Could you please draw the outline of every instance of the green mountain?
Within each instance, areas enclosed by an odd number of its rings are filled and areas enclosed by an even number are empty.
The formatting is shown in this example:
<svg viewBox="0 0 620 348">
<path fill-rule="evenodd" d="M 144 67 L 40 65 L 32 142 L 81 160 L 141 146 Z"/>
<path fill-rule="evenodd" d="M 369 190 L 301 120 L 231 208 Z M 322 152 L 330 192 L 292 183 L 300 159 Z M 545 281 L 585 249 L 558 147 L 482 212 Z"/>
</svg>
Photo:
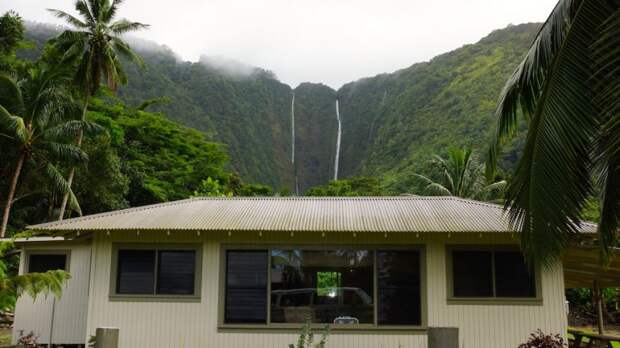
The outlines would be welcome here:
<svg viewBox="0 0 620 348">
<path fill-rule="evenodd" d="M 471 146 L 480 156 L 484 153 L 495 124 L 494 111 L 499 94 L 505 82 L 525 54 L 539 28 L 539 24 L 524 24 L 495 31 L 475 44 L 469 45 L 436 57 L 429 62 L 420 63 L 391 74 L 384 74 L 350 83 L 342 87 L 338 92 L 343 129 L 341 166 L 343 176 L 362 175 L 381 177 L 384 185 L 394 192 L 407 192 L 414 185 L 411 174 L 422 169 L 431 155 L 444 153 L 452 146 Z M 519 145 L 517 141 L 507 146 L 503 167 L 507 169 L 514 165 Z"/>
<path fill-rule="evenodd" d="M 296 183 L 301 193 L 313 186 L 325 183 L 333 178 L 337 136 L 336 99 L 339 99 L 342 130 L 339 177 L 363 175 L 379 177 L 382 184 L 392 193 L 411 192 L 416 186 L 411 174 L 424 168 L 426 161 L 432 154 L 443 153 L 451 146 L 471 146 L 480 154 L 485 147 L 495 123 L 493 113 L 496 100 L 504 83 L 525 53 L 540 24 L 522 24 L 495 31 L 478 42 L 389 74 L 383 74 L 349 83 L 336 91 L 325 85 L 304 83 L 294 89 L 280 82 L 272 72 L 217 58 L 205 57 L 194 63 L 180 61 L 169 48 L 139 42 L 134 45 L 147 62 L 147 69 L 128 68 L 129 84 L 120 89 L 118 95 L 130 105 L 138 105 L 151 98 L 169 97 L 169 103 L 154 104 L 149 110 L 161 112 L 172 120 L 203 132 L 209 140 L 224 143 L 229 156 L 231 169 L 238 172 L 244 181 L 265 183 L 277 188 L 285 187 L 294 191 Z M 30 24 L 27 37 L 39 47 L 59 29 Z M 520 144 L 509 144 L 503 165 L 508 168 L 514 165 Z M 295 166 L 292 162 L 292 101 L 295 94 Z M 36 50 L 24 51 L 21 55 L 36 55 Z"/>
</svg>

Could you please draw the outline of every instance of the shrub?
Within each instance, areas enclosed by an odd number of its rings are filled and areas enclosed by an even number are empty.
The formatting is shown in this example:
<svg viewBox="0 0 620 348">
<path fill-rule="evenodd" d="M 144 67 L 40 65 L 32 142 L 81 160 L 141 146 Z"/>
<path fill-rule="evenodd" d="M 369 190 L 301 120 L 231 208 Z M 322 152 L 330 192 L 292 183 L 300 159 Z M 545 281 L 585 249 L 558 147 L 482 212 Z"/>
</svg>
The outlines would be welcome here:
<svg viewBox="0 0 620 348">
<path fill-rule="evenodd" d="M 311 322 L 307 321 L 302 328 L 299 338 L 296 344 L 289 344 L 289 348 L 325 348 L 328 338 L 330 331 L 329 325 L 326 325 L 320 341 L 313 345 L 314 341 L 314 334 L 311 327 Z"/>
<path fill-rule="evenodd" d="M 24 331 L 20 329 L 19 333 L 19 337 L 17 341 L 17 347 L 34 348 L 38 347 L 39 346 L 37 340 L 38 340 L 38 336 L 33 333 L 32 331 L 26 335 L 24 335 Z"/>
<path fill-rule="evenodd" d="M 563 348 L 567 347 L 567 345 L 562 337 L 558 334 L 554 335 L 550 335 L 546 334 L 539 329 L 534 333 L 531 334 L 527 342 L 520 345 L 518 348 Z"/>
</svg>

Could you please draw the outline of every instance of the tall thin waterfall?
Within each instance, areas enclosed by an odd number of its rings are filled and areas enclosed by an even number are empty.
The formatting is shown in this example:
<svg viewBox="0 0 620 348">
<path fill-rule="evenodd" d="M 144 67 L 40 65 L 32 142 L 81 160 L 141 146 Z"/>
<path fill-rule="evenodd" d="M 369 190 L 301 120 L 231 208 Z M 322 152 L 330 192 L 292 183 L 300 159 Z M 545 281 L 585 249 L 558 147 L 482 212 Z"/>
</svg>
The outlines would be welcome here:
<svg viewBox="0 0 620 348">
<path fill-rule="evenodd" d="M 338 180 L 339 164 L 340 155 L 341 137 L 342 126 L 341 125 L 341 120 L 339 110 L 339 101 L 340 100 L 336 99 L 336 113 L 338 125 L 337 136 L 336 146 L 336 150 L 334 166 L 334 180 Z"/>
<path fill-rule="evenodd" d="M 291 109 L 291 160 L 293 167 L 295 164 L 295 95 L 294 93 L 292 94 Z"/>
<path fill-rule="evenodd" d="M 295 162 L 295 145 L 296 141 L 295 128 L 295 94 L 294 91 L 292 95 L 291 108 L 291 160 L 293 168 L 294 173 L 295 187 L 295 194 L 299 196 L 299 189 L 297 172 L 297 168 Z"/>
</svg>

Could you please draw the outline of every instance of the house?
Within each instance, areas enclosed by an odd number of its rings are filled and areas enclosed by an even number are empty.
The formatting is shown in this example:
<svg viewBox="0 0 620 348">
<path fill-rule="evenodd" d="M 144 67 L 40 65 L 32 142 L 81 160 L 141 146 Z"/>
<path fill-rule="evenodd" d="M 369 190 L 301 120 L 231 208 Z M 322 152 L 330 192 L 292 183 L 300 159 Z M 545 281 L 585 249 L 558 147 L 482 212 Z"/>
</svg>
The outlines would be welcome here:
<svg viewBox="0 0 620 348">
<path fill-rule="evenodd" d="M 526 267 L 518 250 L 518 237 L 510 226 L 501 206 L 458 198 L 403 196 L 397 197 L 325 198 L 196 198 L 117 211 L 31 226 L 31 231 L 52 236 L 17 241 L 22 251 L 20 272 L 67 269 L 72 276 L 61 299 L 20 297 L 15 310 L 15 333 L 35 331 L 41 343 L 82 345 L 99 326 L 120 328 L 120 347 L 255 347 L 266 348 L 285 347 L 296 341 L 301 323 L 310 318 L 319 328 L 331 324 L 330 346 L 357 348 L 426 347 L 427 327 L 458 327 L 462 347 L 475 348 L 516 347 L 537 329 L 566 335 L 565 284 L 591 281 L 595 271 L 574 269 L 567 280 L 561 261 L 547 267 Z M 581 226 L 584 236 L 593 235 L 597 226 L 585 222 Z M 620 276 L 606 277 L 599 278 L 614 283 Z"/>
</svg>

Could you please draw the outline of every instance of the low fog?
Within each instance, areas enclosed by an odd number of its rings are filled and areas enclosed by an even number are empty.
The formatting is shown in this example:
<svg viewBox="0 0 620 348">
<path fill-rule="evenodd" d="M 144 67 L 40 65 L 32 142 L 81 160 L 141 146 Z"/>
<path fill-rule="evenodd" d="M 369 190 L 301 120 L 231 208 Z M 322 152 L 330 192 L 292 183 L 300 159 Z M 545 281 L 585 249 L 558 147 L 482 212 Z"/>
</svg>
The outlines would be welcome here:
<svg viewBox="0 0 620 348">
<path fill-rule="evenodd" d="M 150 40 L 170 48 L 182 60 L 198 61 L 206 55 L 208 63 L 237 73 L 250 71 L 254 66 L 272 71 L 284 82 L 294 86 L 304 81 L 321 82 L 336 88 L 347 82 L 360 78 L 403 68 L 466 44 L 475 42 L 495 29 L 503 28 L 510 24 L 544 21 L 557 0 L 452 0 L 437 2 L 422 0 L 350 0 L 328 1 L 269 0 L 265 1 L 245 0 L 179 0 L 172 2 L 161 0 L 125 0 L 118 16 L 150 24 L 150 29 L 136 34 L 140 38 Z M 57 24 L 61 22 L 44 9 L 55 8 L 74 13 L 73 0 L 2 0 L 0 4 L 0 13 L 12 9 L 28 20 Z"/>
</svg>

